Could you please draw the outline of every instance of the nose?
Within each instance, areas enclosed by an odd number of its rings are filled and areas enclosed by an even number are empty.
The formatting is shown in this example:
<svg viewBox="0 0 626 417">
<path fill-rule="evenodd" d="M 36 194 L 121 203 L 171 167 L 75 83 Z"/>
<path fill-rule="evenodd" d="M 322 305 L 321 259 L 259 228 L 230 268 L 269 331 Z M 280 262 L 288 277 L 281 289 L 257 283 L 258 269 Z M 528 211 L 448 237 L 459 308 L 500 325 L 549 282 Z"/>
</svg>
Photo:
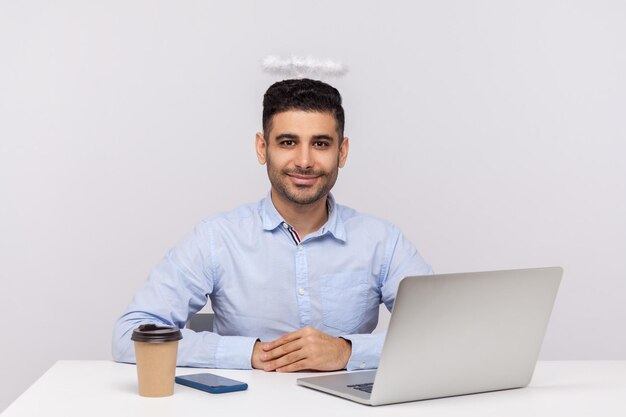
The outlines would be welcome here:
<svg viewBox="0 0 626 417">
<path fill-rule="evenodd" d="M 312 156 L 310 150 L 308 146 L 299 146 L 296 155 L 295 160 L 295 164 L 298 168 L 303 169 L 307 169 L 312 167 Z"/>
</svg>

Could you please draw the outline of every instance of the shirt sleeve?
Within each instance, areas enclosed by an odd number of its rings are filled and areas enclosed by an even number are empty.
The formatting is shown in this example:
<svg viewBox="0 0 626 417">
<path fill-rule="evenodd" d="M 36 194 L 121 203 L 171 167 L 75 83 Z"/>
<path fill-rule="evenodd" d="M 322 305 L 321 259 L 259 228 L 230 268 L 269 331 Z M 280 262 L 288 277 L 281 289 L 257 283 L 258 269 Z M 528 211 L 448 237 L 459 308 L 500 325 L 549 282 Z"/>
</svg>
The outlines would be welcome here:
<svg viewBox="0 0 626 417">
<path fill-rule="evenodd" d="M 390 312 L 395 301 L 397 289 L 401 280 L 406 276 L 429 275 L 434 274 L 431 266 L 427 264 L 412 243 L 406 239 L 402 233 L 396 231 L 395 238 L 390 241 L 387 248 L 386 260 L 381 267 L 379 279 L 379 284 L 381 295 L 381 300 L 386 306 Z M 363 369 L 373 369 L 378 367 L 386 333 L 376 333 L 372 334 L 362 334 L 342 335 L 341 337 L 352 342 L 352 353 L 347 365 L 347 371 Z"/>
<path fill-rule="evenodd" d="M 381 294 L 381 300 L 390 312 L 392 310 L 399 284 L 403 278 L 409 276 L 432 275 L 434 270 L 426 262 L 415 247 L 403 234 L 398 231 L 397 238 L 390 242 L 387 252 L 388 266 L 381 268 L 379 279 L 379 286 Z"/>
<path fill-rule="evenodd" d="M 208 225 L 202 223 L 180 245 L 170 251 L 166 256 L 151 272 L 148 280 L 136 294 L 125 312 L 118 320 L 114 328 L 112 346 L 113 360 L 120 362 L 135 363 L 134 343 L 131 339 L 132 331 L 141 324 L 151 323 L 182 328 L 183 339 L 179 342 L 177 365 L 182 366 L 214 368 L 251 369 L 251 356 L 256 337 L 221 336 L 211 332 L 195 332 L 184 327 L 189 318 L 206 304 L 215 284 L 211 254 L 212 237 Z"/>
<path fill-rule="evenodd" d="M 352 346 L 352 352 L 348 362 L 346 368 L 349 371 L 364 369 L 374 369 L 378 367 L 384 341 L 385 333 L 376 333 L 374 334 L 356 334 L 340 336 L 343 338 L 350 341 Z"/>
</svg>

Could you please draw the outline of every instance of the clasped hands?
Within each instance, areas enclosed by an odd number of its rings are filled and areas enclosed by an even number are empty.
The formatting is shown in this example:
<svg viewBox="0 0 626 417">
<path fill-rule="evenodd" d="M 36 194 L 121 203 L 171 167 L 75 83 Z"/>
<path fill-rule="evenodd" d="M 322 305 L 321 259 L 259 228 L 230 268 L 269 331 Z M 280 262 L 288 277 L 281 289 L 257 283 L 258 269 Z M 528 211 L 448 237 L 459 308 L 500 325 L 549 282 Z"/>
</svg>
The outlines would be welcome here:
<svg viewBox="0 0 626 417">
<path fill-rule="evenodd" d="M 285 334 L 272 342 L 255 342 L 251 360 L 253 368 L 266 371 L 291 372 L 305 370 L 334 371 L 345 368 L 351 355 L 351 342 L 345 339 L 331 336 L 311 327 L 307 326 L 291 333 Z"/>
</svg>

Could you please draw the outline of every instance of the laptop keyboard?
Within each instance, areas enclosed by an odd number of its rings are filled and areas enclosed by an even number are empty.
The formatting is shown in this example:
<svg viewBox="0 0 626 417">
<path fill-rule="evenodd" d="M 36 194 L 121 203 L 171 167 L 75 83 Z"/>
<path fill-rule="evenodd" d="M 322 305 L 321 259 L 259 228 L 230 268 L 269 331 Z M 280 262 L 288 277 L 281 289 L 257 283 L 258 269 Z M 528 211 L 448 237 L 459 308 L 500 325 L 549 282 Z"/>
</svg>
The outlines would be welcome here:
<svg viewBox="0 0 626 417">
<path fill-rule="evenodd" d="M 349 387 L 358 390 L 368 393 L 371 393 L 372 391 L 373 386 L 373 382 L 371 382 L 369 383 L 356 384 L 350 385 L 346 385 Z"/>
</svg>

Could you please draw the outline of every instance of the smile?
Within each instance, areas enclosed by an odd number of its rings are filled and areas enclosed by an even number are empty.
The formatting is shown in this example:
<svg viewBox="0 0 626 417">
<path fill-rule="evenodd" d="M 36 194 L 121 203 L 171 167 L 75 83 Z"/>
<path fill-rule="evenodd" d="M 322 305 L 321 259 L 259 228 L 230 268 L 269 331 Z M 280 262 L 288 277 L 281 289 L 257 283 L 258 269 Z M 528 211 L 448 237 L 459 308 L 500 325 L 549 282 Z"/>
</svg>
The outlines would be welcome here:
<svg viewBox="0 0 626 417">
<path fill-rule="evenodd" d="M 319 177 L 317 176 L 306 176 L 300 175 L 290 174 L 288 175 L 294 184 L 299 185 L 313 185 Z"/>
</svg>

